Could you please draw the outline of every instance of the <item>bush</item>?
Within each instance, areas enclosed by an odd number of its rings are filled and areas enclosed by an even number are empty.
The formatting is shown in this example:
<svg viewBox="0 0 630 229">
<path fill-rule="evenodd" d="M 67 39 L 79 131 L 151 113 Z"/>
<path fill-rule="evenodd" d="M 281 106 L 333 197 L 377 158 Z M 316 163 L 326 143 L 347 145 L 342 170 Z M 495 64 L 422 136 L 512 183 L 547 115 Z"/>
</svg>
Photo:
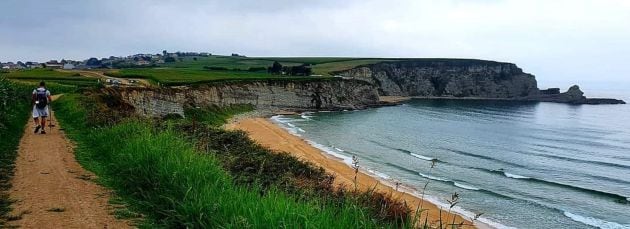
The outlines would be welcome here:
<svg viewBox="0 0 630 229">
<path fill-rule="evenodd" d="M 22 84 L 13 83 L 0 76 L 0 168 L 0 228 L 2 228 L 8 213 L 10 212 L 10 201 L 6 192 L 11 188 L 10 181 L 13 174 L 14 162 L 17 155 L 17 148 L 25 126 L 27 122 L 30 109 L 30 98 L 32 88 Z"/>
<path fill-rule="evenodd" d="M 164 60 L 164 62 L 169 63 L 176 62 L 176 59 L 173 57 L 166 57 Z"/>
</svg>

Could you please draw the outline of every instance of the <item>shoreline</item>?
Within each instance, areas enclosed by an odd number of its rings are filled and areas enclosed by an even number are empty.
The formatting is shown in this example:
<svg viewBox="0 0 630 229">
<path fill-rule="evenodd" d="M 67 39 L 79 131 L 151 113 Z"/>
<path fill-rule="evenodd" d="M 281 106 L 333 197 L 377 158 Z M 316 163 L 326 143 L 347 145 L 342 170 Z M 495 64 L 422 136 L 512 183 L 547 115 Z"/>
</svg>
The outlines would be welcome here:
<svg viewBox="0 0 630 229">
<path fill-rule="evenodd" d="M 583 100 L 577 101 L 568 101 L 549 96 L 528 97 L 516 98 L 499 98 L 477 97 L 472 96 L 470 97 L 439 96 L 438 96 L 380 96 L 379 98 L 380 102 L 387 104 L 391 104 L 396 105 L 413 99 L 426 100 L 460 100 L 483 101 L 498 101 L 521 102 L 544 102 L 565 104 L 578 105 L 599 105 L 606 104 L 611 105 L 626 104 L 625 101 L 617 99 L 601 98 L 588 98 L 584 97 Z"/>
<path fill-rule="evenodd" d="M 241 130 L 247 132 L 250 138 L 262 145 L 274 150 L 287 152 L 296 157 L 302 160 L 310 162 L 325 169 L 328 172 L 336 176 L 335 185 L 341 185 L 350 188 L 354 187 L 354 169 L 341 159 L 327 153 L 322 150 L 315 147 L 309 141 L 290 133 L 289 131 L 274 123 L 269 119 L 254 115 L 249 115 L 234 119 L 228 124 L 224 125 L 226 129 L 235 130 Z M 366 190 L 373 188 L 384 193 L 391 193 L 393 197 L 405 201 L 413 212 L 420 207 L 425 210 L 422 215 L 419 221 L 424 221 L 428 212 L 429 223 L 434 223 L 440 220 L 440 209 L 442 209 L 441 215 L 444 220 L 452 221 L 454 216 L 457 223 L 462 222 L 466 224 L 472 224 L 471 220 L 455 212 L 449 213 L 448 207 L 440 206 L 430 201 L 428 197 L 421 198 L 417 190 L 411 187 L 398 183 L 398 187 L 396 190 L 396 183 L 392 181 L 381 178 L 375 172 L 370 170 L 361 169 L 357 175 L 357 187 L 361 190 Z M 460 228 L 492 228 L 492 227 L 479 221 L 475 221 L 473 226 L 465 226 Z"/>
</svg>

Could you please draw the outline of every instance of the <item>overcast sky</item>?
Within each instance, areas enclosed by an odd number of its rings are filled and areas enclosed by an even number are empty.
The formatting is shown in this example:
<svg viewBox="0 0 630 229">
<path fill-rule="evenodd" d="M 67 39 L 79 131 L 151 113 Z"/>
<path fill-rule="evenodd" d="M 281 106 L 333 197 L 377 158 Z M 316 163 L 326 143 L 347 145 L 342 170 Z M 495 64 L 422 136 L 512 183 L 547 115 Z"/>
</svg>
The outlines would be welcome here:
<svg viewBox="0 0 630 229">
<path fill-rule="evenodd" d="M 575 83 L 591 81 L 622 82 L 630 83 L 630 0 L 374 0 L 343 0 L 301 1 L 283 0 L 181 1 L 117 0 L 99 1 L 93 0 L 67 1 L 1 0 L 0 5 L 0 61 L 66 59 L 85 59 L 93 56 L 97 57 L 120 56 L 137 53 L 157 53 L 164 49 L 171 51 L 205 51 L 217 54 L 239 53 L 249 56 L 340 56 L 373 57 L 442 57 L 487 59 L 516 63 L 526 71 L 536 75 L 543 86 L 548 83 Z"/>
</svg>

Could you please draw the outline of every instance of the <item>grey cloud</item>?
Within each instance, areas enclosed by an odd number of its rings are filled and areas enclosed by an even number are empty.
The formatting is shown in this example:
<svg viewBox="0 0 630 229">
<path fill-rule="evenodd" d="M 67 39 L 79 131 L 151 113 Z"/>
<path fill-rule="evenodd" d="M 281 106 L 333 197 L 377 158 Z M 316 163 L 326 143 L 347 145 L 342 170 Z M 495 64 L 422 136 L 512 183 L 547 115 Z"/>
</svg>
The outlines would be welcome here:
<svg viewBox="0 0 630 229">
<path fill-rule="evenodd" d="M 40 60 L 63 58 L 83 59 L 92 56 L 125 55 L 140 52 L 158 52 L 162 50 L 203 51 L 226 54 L 237 52 L 252 56 L 337 56 L 442 57 L 480 58 L 514 62 L 538 76 L 541 82 L 560 80 L 570 82 L 601 77 L 606 80 L 630 82 L 628 78 L 629 70 L 622 67 L 630 56 L 630 29 L 627 23 L 630 19 L 630 4 L 622 0 L 560 0 L 551 2 L 542 0 L 519 1 L 515 0 L 452 0 L 448 1 L 434 0 L 295 1 L 289 0 L 260 1 L 254 0 L 228 1 L 178 1 L 170 0 L 156 1 L 144 0 L 80 1 L 58 0 L 51 1 L 17 0 L 0 1 L 0 61 L 20 60 Z"/>
</svg>

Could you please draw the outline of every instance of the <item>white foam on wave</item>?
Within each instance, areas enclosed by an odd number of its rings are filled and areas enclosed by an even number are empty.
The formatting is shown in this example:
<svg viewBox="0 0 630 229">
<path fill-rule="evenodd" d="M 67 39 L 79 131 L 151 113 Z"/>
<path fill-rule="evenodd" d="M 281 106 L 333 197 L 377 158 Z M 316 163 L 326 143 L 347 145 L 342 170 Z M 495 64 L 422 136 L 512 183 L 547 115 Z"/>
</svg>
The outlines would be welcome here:
<svg viewBox="0 0 630 229">
<path fill-rule="evenodd" d="M 304 112 L 300 114 L 300 117 L 303 119 L 308 120 L 312 120 L 310 119 L 315 116 L 310 115 L 314 113 L 312 112 Z"/>
<path fill-rule="evenodd" d="M 507 226 L 484 217 L 479 217 L 476 221 L 481 223 L 492 228 L 503 229 L 518 229 L 514 227 Z M 451 211 L 468 219 L 472 218 L 476 215 L 475 213 L 462 208 L 458 206 L 454 206 Z M 448 203 L 446 203 L 439 199 L 433 196 L 429 196 L 425 194 L 423 198 L 443 209 L 447 209 L 450 207 Z M 419 193 L 415 192 L 413 194 L 418 197 L 422 197 Z"/>
<path fill-rule="evenodd" d="M 281 123 L 285 123 L 294 122 L 305 121 L 301 119 L 297 119 L 288 117 L 281 115 L 275 115 L 277 116 L 272 116 L 270 119 L 273 121 Z"/>
<path fill-rule="evenodd" d="M 333 147 L 334 149 L 340 152 L 345 152 L 345 150 L 335 147 Z"/>
<path fill-rule="evenodd" d="M 280 115 L 276 115 L 278 116 L 272 116 L 270 119 L 275 122 L 280 124 L 279 125 L 279 126 L 288 131 L 290 134 L 301 137 L 302 135 L 299 134 L 299 132 L 303 132 L 301 133 L 307 132 L 302 129 L 296 126 L 290 122 L 291 121 L 287 119 Z"/>
<path fill-rule="evenodd" d="M 429 157 L 413 153 L 411 153 L 409 154 L 415 157 L 423 160 L 432 161 L 434 158 Z"/>
<path fill-rule="evenodd" d="M 504 175 L 507 177 L 517 179 L 530 179 L 530 177 L 523 176 L 509 173 L 505 172 L 504 171 Z"/>
<path fill-rule="evenodd" d="M 442 178 L 429 175 L 428 175 L 421 173 L 417 173 L 421 176 L 428 179 L 439 181 L 445 181 L 447 182 L 451 180 L 443 178 Z"/>
<path fill-rule="evenodd" d="M 352 165 L 352 157 L 344 155 L 339 153 L 334 149 L 330 147 L 324 145 L 310 140 L 306 140 L 310 145 L 330 155 L 340 159 L 346 164 L 348 165 Z"/>
<path fill-rule="evenodd" d="M 286 124 L 290 127 L 294 129 L 295 131 L 305 133 L 306 131 L 300 128 L 289 122 L 284 123 Z"/>
<path fill-rule="evenodd" d="M 482 189 L 469 185 L 456 182 L 454 182 L 454 185 L 461 188 L 469 190 L 473 190 L 475 191 L 480 190 Z"/>
<path fill-rule="evenodd" d="M 620 224 L 615 222 L 611 222 L 600 219 L 578 215 L 567 211 L 564 211 L 564 215 L 570 218 L 575 221 L 588 225 L 603 229 L 630 229 L 630 225 L 626 224 Z"/>
<path fill-rule="evenodd" d="M 388 180 L 392 178 L 388 175 L 384 173 L 380 172 L 376 170 L 366 169 L 367 172 L 371 173 L 371 174 L 383 179 Z"/>
</svg>

